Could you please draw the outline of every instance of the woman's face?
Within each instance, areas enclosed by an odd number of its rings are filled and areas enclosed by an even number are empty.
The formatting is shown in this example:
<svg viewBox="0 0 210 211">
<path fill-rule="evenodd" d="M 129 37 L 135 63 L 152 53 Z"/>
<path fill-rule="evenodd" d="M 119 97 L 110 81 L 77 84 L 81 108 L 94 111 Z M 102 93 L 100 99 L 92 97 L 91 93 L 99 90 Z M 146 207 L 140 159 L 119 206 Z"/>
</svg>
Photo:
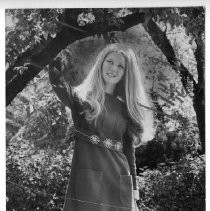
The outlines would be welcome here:
<svg viewBox="0 0 210 211">
<path fill-rule="evenodd" d="M 125 70 L 125 60 L 124 56 L 120 53 L 116 52 L 112 52 L 108 54 L 104 61 L 102 65 L 102 76 L 105 82 L 105 86 L 107 84 L 111 84 L 116 85 L 122 78 L 124 74 Z"/>
</svg>

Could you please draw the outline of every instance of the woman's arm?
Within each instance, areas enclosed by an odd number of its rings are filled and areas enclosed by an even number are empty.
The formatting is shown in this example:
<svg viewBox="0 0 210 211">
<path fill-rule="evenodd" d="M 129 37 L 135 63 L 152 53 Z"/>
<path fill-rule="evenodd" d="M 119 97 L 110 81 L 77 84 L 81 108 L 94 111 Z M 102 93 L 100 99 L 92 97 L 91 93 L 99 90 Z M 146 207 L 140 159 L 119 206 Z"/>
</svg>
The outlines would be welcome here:
<svg viewBox="0 0 210 211">
<path fill-rule="evenodd" d="M 64 104 L 72 109 L 74 105 L 74 94 L 72 89 L 65 81 L 62 75 L 61 68 L 61 63 L 60 58 L 56 58 L 58 59 L 52 61 L 49 66 L 49 79 L 53 89 L 59 98 Z"/>
<path fill-rule="evenodd" d="M 133 137 L 131 137 L 131 134 L 130 134 L 126 131 L 123 138 L 123 152 L 125 155 L 128 161 L 129 166 L 130 170 L 130 173 L 132 177 L 133 185 L 133 195 L 135 200 L 139 200 L 139 191 L 137 187 L 138 187 L 137 182 L 136 165 L 135 150 Z"/>
<path fill-rule="evenodd" d="M 123 139 L 123 152 L 125 155 L 127 159 L 129 166 L 130 169 L 130 173 L 132 177 L 133 182 L 134 190 L 137 190 L 136 172 L 136 165 L 135 161 L 136 163 L 135 153 L 135 149 L 134 145 L 133 140 L 130 134 L 126 131 L 124 134 Z"/>
</svg>

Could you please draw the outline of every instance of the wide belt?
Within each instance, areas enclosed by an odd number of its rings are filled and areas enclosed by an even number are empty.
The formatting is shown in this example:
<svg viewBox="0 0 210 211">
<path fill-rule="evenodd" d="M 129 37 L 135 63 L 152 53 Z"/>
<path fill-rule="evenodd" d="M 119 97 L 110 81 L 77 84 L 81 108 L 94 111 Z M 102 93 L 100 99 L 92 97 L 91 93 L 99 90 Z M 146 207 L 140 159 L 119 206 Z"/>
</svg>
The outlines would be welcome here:
<svg viewBox="0 0 210 211">
<path fill-rule="evenodd" d="M 123 149 L 122 142 L 108 138 L 101 138 L 97 135 L 93 134 L 87 134 L 87 132 L 84 132 L 80 130 L 82 129 L 75 128 L 74 130 L 74 134 L 78 137 L 83 139 L 82 140 L 88 141 L 89 142 L 95 145 L 106 148 L 112 150 L 119 151 L 117 152 L 122 152 L 122 147 Z"/>
</svg>

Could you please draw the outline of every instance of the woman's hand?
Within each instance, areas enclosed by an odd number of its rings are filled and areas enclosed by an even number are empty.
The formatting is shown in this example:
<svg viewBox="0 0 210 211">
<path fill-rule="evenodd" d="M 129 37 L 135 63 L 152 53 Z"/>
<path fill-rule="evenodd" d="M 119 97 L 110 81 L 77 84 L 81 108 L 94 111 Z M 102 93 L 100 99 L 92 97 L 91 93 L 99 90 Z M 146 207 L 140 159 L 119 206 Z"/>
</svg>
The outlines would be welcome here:
<svg viewBox="0 0 210 211">
<path fill-rule="evenodd" d="M 139 195 L 139 191 L 137 190 L 133 190 L 134 201 L 135 200 L 136 201 L 140 199 Z"/>
<path fill-rule="evenodd" d="M 61 85 L 63 81 L 62 68 L 61 58 L 59 57 L 54 60 L 50 62 L 49 67 L 49 75 L 50 81 L 52 85 L 52 86 L 56 87 L 54 86 L 61 86 Z"/>
<path fill-rule="evenodd" d="M 54 73 L 56 76 L 60 76 L 61 74 L 62 69 L 61 64 L 61 59 L 62 58 L 58 57 L 56 59 L 50 62 L 49 67 L 49 71 Z"/>
</svg>

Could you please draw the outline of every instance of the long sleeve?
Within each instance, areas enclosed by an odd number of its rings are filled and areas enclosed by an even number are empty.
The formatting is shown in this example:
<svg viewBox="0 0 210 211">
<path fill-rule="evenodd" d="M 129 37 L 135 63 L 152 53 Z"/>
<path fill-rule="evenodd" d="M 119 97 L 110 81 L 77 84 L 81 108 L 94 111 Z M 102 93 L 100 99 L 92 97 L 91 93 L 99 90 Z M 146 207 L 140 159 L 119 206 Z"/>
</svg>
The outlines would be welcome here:
<svg viewBox="0 0 210 211">
<path fill-rule="evenodd" d="M 56 60 L 52 62 L 49 68 L 49 79 L 52 86 L 54 90 L 58 97 L 64 104 L 72 109 L 74 105 L 74 94 L 72 89 L 65 81 L 62 76 L 60 72 L 62 72 L 61 71 L 59 67 L 61 66 L 57 65 L 56 67 L 56 64 L 60 64 L 58 62 L 60 61 Z"/>
<path fill-rule="evenodd" d="M 136 172 L 136 166 L 135 149 L 134 144 L 132 138 L 128 133 L 127 130 L 124 134 L 123 139 L 123 152 L 125 155 L 128 161 L 129 166 L 130 170 L 130 173 L 132 177 L 133 182 L 134 190 L 137 190 Z"/>
</svg>

